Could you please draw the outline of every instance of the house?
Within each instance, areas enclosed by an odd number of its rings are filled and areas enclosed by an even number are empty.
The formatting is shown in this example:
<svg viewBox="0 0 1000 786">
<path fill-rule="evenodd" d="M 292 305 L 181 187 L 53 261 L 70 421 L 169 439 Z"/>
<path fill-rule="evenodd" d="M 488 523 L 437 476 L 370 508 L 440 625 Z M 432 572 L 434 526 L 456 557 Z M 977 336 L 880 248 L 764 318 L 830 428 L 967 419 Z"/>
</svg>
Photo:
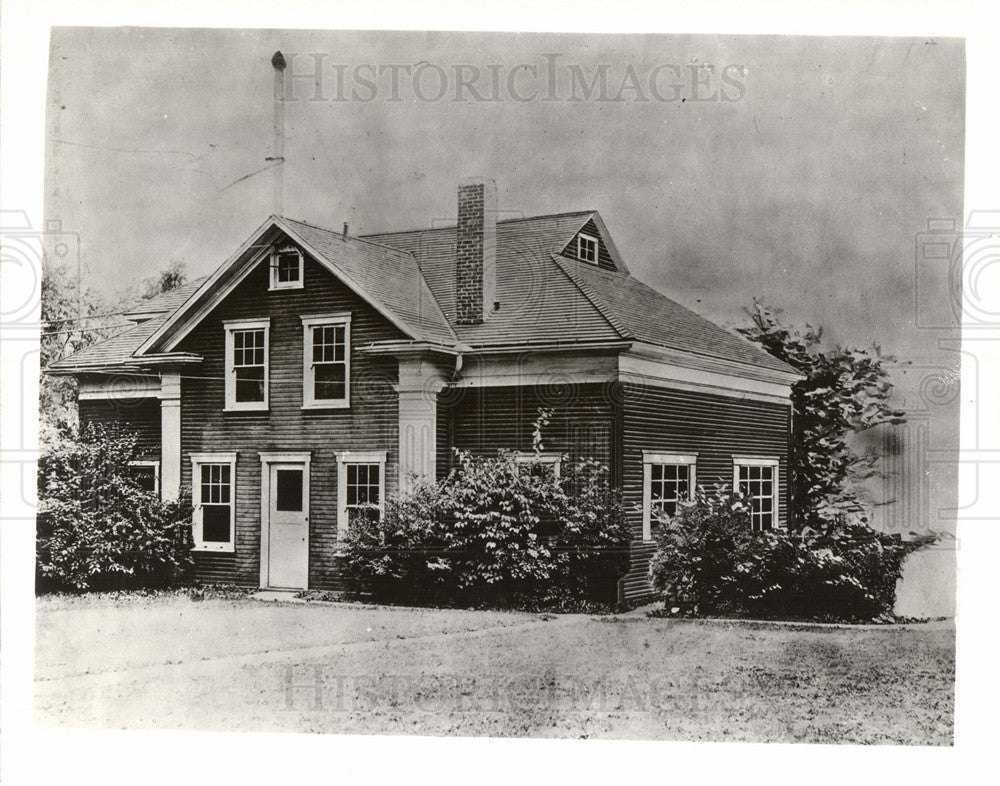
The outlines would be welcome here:
<svg viewBox="0 0 1000 786">
<path fill-rule="evenodd" d="M 531 427 L 540 406 L 555 409 L 545 440 L 553 462 L 563 453 L 608 463 L 632 518 L 631 570 L 618 589 L 624 599 L 646 593 L 651 509 L 672 509 L 696 484 L 735 483 L 753 497 L 755 528 L 781 526 L 793 508 L 787 481 L 791 426 L 790 386 L 799 376 L 752 343 L 707 321 L 632 277 L 601 217 L 595 210 L 498 221 L 495 184 L 477 179 L 459 186 L 457 226 L 356 236 L 273 215 L 211 276 L 147 302 L 129 316 L 135 326 L 52 365 L 49 372 L 78 378 L 80 421 L 126 424 L 141 434 L 147 481 L 168 498 L 190 487 L 196 512 L 193 526 L 198 574 L 202 580 L 271 587 L 336 589 L 340 584 L 332 557 L 357 505 L 383 502 L 415 477 L 438 478 L 448 473 L 454 447 L 480 454 L 531 449 Z"/>
</svg>

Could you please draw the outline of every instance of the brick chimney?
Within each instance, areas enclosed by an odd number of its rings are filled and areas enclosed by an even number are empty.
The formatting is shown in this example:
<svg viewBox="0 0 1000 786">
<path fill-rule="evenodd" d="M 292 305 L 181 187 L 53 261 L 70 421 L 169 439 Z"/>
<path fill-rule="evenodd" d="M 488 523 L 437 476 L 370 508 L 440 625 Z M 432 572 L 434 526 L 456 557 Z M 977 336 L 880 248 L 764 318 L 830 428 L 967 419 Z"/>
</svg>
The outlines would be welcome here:
<svg viewBox="0 0 1000 786">
<path fill-rule="evenodd" d="M 464 181 L 458 188 L 458 219 L 456 235 L 456 320 L 458 324 L 469 325 L 482 323 L 492 308 L 496 290 L 496 234 L 497 194 L 495 182 L 489 179 L 475 178 Z"/>
</svg>

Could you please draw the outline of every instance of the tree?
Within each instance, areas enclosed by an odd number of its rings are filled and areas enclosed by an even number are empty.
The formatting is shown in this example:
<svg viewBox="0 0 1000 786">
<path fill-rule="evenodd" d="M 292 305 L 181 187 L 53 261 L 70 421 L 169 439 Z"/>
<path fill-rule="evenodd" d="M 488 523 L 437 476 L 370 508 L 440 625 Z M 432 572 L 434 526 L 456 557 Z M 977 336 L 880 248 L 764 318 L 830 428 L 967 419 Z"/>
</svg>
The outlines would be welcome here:
<svg viewBox="0 0 1000 786">
<path fill-rule="evenodd" d="M 186 283 L 187 277 L 184 264 L 178 261 L 172 261 L 157 277 L 147 284 L 141 299 L 147 300 L 180 287 Z"/>
<path fill-rule="evenodd" d="M 742 334 L 803 374 L 806 378 L 792 385 L 793 429 L 791 480 L 797 517 L 796 526 L 814 526 L 843 515 L 866 523 L 867 514 L 856 493 L 854 482 L 875 473 L 876 456 L 858 454 L 849 444 L 850 436 L 882 424 L 902 424 L 904 412 L 891 406 L 892 384 L 889 378 L 889 367 L 897 361 L 894 357 L 882 354 L 878 345 L 863 349 L 837 346 L 827 350 L 822 349 L 822 330 L 807 325 L 803 332 L 782 325 L 778 311 L 756 301 L 747 311 L 753 326 L 737 329 Z"/>
<path fill-rule="evenodd" d="M 78 282 L 74 282 L 66 268 L 55 265 L 46 265 L 41 285 L 40 367 L 43 373 L 40 382 L 40 412 L 44 428 L 60 423 L 71 424 L 76 421 L 75 406 L 76 383 L 72 378 L 50 376 L 43 372 L 53 362 L 79 351 L 110 336 L 120 328 L 122 323 L 119 318 L 105 315 L 114 310 L 98 295 Z"/>
</svg>

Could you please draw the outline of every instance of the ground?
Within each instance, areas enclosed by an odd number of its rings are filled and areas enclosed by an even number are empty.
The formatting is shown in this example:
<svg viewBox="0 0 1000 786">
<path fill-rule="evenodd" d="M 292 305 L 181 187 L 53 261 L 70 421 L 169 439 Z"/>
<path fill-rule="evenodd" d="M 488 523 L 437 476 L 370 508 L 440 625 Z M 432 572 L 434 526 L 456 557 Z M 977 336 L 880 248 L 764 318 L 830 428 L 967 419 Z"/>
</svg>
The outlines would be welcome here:
<svg viewBox="0 0 1000 786">
<path fill-rule="evenodd" d="M 36 717 L 45 727 L 234 730 L 354 733 L 856 743 L 952 744 L 955 628 L 949 623 L 848 628 L 683 620 L 372 607 L 346 604 L 267 603 L 247 598 L 193 600 L 183 595 L 48 597 L 38 599 L 36 621 Z"/>
</svg>

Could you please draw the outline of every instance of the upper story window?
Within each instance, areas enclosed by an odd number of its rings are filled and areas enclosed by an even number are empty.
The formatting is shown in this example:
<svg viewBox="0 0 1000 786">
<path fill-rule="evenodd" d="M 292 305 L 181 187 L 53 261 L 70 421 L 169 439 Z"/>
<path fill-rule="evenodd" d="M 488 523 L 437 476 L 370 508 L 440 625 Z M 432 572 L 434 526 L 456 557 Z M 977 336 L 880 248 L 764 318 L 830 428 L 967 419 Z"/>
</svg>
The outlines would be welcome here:
<svg viewBox="0 0 1000 786">
<path fill-rule="evenodd" d="M 643 457 L 643 540 L 651 540 L 652 519 L 659 514 L 671 516 L 676 514 L 679 502 L 691 499 L 696 483 L 697 454 L 669 454 L 644 452 Z"/>
<path fill-rule="evenodd" d="M 734 456 L 734 489 L 747 496 L 751 509 L 751 525 L 754 530 L 773 529 L 777 521 L 777 498 L 779 461 L 775 458 L 751 457 Z"/>
<path fill-rule="evenodd" d="M 270 261 L 270 290 L 289 289 L 298 289 L 303 287 L 303 260 L 301 252 L 295 247 L 290 246 L 277 249 L 272 253 Z"/>
<path fill-rule="evenodd" d="M 268 369 L 269 319 L 259 320 L 234 320 L 225 322 L 226 340 L 225 409 L 233 411 L 267 410 L 268 406 Z"/>
<path fill-rule="evenodd" d="M 218 454 L 191 454 L 192 468 L 193 538 L 195 550 L 233 552 L 235 547 L 235 497 L 234 490 L 236 453 L 222 453 Z"/>
<path fill-rule="evenodd" d="M 577 235 L 576 255 L 579 260 L 594 264 L 598 264 L 598 239 L 592 236 L 581 233 Z"/>
<path fill-rule="evenodd" d="M 350 396 L 350 314 L 331 314 L 316 316 L 302 317 L 303 329 L 303 408 L 340 408 L 349 406 Z"/>
</svg>

